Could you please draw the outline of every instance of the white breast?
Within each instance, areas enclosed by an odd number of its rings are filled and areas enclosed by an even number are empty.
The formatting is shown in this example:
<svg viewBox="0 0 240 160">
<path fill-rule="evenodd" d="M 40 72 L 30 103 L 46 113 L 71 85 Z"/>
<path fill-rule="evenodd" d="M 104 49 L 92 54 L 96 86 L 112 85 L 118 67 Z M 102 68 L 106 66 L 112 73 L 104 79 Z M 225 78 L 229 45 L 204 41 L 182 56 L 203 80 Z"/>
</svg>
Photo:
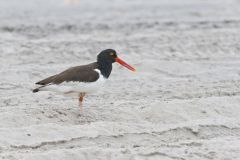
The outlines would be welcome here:
<svg viewBox="0 0 240 160">
<path fill-rule="evenodd" d="M 79 93 L 91 93 L 96 91 L 100 89 L 103 85 L 106 79 L 106 78 L 103 77 L 100 71 L 101 70 L 95 69 L 95 71 L 99 73 L 99 77 L 97 81 L 93 82 L 64 82 L 60 84 L 56 85 L 57 84 L 51 84 L 47 86 L 40 89 L 41 91 L 45 90 L 46 91 L 52 91 L 58 93 L 60 93 L 66 95 L 70 95 L 74 96 L 75 95 L 79 95 Z"/>
</svg>

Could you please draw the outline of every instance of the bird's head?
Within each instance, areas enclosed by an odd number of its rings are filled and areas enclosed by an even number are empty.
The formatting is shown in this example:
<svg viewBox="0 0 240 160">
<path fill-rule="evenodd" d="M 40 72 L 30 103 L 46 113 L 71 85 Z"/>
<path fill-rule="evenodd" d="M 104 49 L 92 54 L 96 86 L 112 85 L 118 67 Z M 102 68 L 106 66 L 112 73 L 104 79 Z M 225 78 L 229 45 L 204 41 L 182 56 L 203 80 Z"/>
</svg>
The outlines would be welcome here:
<svg viewBox="0 0 240 160">
<path fill-rule="evenodd" d="M 112 63 L 117 62 L 123 66 L 129 69 L 130 70 L 135 72 L 136 71 L 135 68 L 134 68 L 128 64 L 118 57 L 116 51 L 112 49 L 108 49 L 101 51 L 97 57 L 97 61 L 101 63 L 101 62 L 104 63 Z"/>
</svg>

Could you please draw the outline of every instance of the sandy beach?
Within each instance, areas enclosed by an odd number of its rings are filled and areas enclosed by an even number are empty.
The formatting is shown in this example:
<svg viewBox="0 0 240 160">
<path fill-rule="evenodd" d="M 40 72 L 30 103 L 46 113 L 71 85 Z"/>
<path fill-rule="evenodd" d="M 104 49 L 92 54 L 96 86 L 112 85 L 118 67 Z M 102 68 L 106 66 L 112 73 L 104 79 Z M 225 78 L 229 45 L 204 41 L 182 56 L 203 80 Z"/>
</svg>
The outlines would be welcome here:
<svg viewBox="0 0 240 160">
<path fill-rule="evenodd" d="M 153 0 L 149 1 L 143 0 L 100 0 L 96 1 L 81 0 L 73 2 L 61 0 L 0 0 L 0 7 L 0 159 L 15 160 L 67 160 L 172 160 L 240 160 L 240 16 L 240 0 L 216 0 L 212 1 L 202 0 Z M 119 56 L 135 67 L 137 72 L 133 73 L 118 64 L 114 64 L 112 73 L 104 89 L 98 92 L 87 96 L 84 103 L 84 115 L 80 116 L 77 99 L 66 97 L 49 92 L 32 93 L 31 89 L 35 88 L 35 82 L 73 66 L 91 63 L 96 60 L 97 53 L 106 48 L 113 48 L 118 52 Z"/>
</svg>

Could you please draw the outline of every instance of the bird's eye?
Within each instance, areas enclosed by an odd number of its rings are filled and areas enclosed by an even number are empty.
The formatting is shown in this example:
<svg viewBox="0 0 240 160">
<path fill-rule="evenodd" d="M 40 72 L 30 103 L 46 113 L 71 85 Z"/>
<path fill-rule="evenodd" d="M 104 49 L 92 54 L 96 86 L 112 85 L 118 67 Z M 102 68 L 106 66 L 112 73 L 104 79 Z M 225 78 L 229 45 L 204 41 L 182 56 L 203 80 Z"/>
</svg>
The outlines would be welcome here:
<svg viewBox="0 0 240 160">
<path fill-rule="evenodd" d="M 110 53 L 111 56 L 114 56 L 114 53 Z"/>
</svg>

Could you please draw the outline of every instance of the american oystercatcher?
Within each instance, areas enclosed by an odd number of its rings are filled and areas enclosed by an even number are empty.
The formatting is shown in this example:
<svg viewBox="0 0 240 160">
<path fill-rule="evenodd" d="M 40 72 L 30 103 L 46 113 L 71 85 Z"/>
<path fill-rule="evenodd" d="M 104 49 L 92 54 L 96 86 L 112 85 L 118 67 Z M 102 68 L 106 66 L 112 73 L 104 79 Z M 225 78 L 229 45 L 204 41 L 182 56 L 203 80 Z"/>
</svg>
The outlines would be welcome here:
<svg viewBox="0 0 240 160">
<path fill-rule="evenodd" d="M 35 92 L 44 91 L 51 91 L 65 95 L 70 96 L 77 96 L 79 99 L 80 112 L 82 112 L 83 111 L 82 106 L 83 99 L 86 94 L 89 93 L 93 92 L 99 89 L 107 78 L 110 76 L 112 69 L 112 63 L 117 62 L 130 70 L 135 71 L 135 69 L 131 66 L 122 60 L 118 57 L 116 51 L 112 49 L 106 49 L 99 53 L 97 57 L 97 62 L 91 63 L 90 64 L 73 67 L 70 68 L 58 74 L 51 76 L 36 83 L 36 84 L 41 86 L 39 86 L 33 90 L 34 94 Z"/>
</svg>

